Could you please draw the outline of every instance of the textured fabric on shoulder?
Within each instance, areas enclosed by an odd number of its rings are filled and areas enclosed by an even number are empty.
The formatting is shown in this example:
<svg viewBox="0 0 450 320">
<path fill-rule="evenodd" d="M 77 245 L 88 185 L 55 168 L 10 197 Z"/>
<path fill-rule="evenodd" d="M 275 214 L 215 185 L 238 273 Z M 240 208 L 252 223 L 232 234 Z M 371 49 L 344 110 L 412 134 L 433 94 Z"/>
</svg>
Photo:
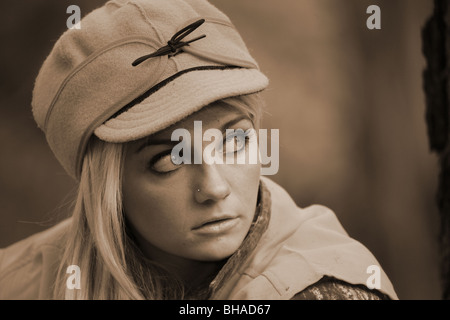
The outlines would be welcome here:
<svg viewBox="0 0 450 320">
<path fill-rule="evenodd" d="M 391 300 L 388 295 L 382 293 L 376 290 L 371 290 L 363 285 L 353 285 L 337 279 L 329 277 L 324 277 L 316 283 L 308 287 L 293 297 L 292 300 Z"/>
</svg>

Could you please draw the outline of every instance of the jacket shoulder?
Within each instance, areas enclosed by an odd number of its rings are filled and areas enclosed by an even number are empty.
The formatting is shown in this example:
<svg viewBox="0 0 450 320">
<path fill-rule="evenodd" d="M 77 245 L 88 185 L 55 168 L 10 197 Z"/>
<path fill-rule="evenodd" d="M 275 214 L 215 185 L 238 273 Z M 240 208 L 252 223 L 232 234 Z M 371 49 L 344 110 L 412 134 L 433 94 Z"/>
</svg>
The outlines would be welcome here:
<svg viewBox="0 0 450 320">
<path fill-rule="evenodd" d="M 269 225 L 260 240 L 251 257 L 242 269 L 245 277 L 240 277 L 235 289 L 230 294 L 237 299 L 250 297 L 257 299 L 290 299 L 298 294 L 297 298 L 310 299 L 314 297 L 328 299 L 369 299 L 374 298 L 378 292 L 385 294 L 392 299 L 398 299 L 389 279 L 372 253 L 358 241 L 350 237 L 339 221 L 335 213 L 325 206 L 315 204 L 301 209 L 284 189 L 268 178 L 262 176 L 261 180 L 270 192 L 271 202 L 271 209 Z M 367 268 L 372 265 L 378 266 L 381 286 L 378 291 L 370 289 L 365 285 L 368 277 Z M 325 277 L 332 277 L 335 281 L 317 282 Z"/>
<path fill-rule="evenodd" d="M 59 264 L 59 259 L 63 250 L 66 231 L 70 224 L 71 219 L 67 219 L 42 232 L 37 233 L 31 236 L 0 250 L 0 299 L 35 299 L 50 298 L 52 289 L 48 287 L 48 284 L 55 280 L 54 276 Z"/>
</svg>

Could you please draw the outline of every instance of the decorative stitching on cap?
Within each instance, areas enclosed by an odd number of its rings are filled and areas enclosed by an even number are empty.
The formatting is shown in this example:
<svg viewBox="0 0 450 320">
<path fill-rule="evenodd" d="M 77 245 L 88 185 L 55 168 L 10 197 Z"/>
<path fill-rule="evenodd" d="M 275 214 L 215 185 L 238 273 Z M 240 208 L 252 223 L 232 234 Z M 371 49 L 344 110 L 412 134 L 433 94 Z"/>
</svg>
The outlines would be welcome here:
<svg viewBox="0 0 450 320">
<path fill-rule="evenodd" d="M 230 22 L 222 19 L 220 19 L 209 17 L 205 17 L 206 22 L 213 23 L 213 24 L 217 24 L 230 27 L 236 30 L 235 26 Z"/>
<path fill-rule="evenodd" d="M 142 7 L 142 6 L 137 3 L 133 1 L 131 1 L 126 4 L 129 4 L 135 6 L 148 24 L 155 32 L 158 37 L 160 42 L 164 42 L 164 39 L 157 28 L 154 27 L 145 11 Z"/>
</svg>

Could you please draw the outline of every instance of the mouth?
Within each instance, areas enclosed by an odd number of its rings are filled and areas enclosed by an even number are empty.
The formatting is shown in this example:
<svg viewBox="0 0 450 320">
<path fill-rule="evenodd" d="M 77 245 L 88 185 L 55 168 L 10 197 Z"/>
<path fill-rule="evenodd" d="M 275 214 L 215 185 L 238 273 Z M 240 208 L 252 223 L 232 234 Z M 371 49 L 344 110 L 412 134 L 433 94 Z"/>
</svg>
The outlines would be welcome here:
<svg viewBox="0 0 450 320">
<path fill-rule="evenodd" d="M 232 229 L 239 221 L 238 217 L 227 216 L 225 217 L 216 218 L 205 221 L 191 229 L 196 233 L 208 235 L 208 234 L 215 235 L 226 232 Z"/>
</svg>

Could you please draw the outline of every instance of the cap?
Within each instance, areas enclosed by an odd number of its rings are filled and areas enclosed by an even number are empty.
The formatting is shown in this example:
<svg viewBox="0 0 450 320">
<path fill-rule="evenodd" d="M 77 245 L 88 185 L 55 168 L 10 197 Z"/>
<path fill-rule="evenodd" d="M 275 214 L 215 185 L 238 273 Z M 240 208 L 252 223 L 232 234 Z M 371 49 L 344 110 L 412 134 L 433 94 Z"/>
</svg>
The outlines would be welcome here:
<svg viewBox="0 0 450 320">
<path fill-rule="evenodd" d="M 88 140 L 94 134 L 102 140 L 115 143 L 120 143 L 139 139 L 161 130 L 171 125 L 211 103 L 224 98 L 258 92 L 268 86 L 268 80 L 260 71 L 239 34 L 227 16 L 205 0 L 148 0 L 124 1 L 115 0 L 92 12 L 81 20 L 81 29 L 67 30 L 55 44 L 37 76 L 33 92 L 32 107 L 34 117 L 38 125 L 45 133 L 49 145 L 56 157 L 68 173 L 77 180 L 80 176 L 82 162 Z"/>
</svg>

